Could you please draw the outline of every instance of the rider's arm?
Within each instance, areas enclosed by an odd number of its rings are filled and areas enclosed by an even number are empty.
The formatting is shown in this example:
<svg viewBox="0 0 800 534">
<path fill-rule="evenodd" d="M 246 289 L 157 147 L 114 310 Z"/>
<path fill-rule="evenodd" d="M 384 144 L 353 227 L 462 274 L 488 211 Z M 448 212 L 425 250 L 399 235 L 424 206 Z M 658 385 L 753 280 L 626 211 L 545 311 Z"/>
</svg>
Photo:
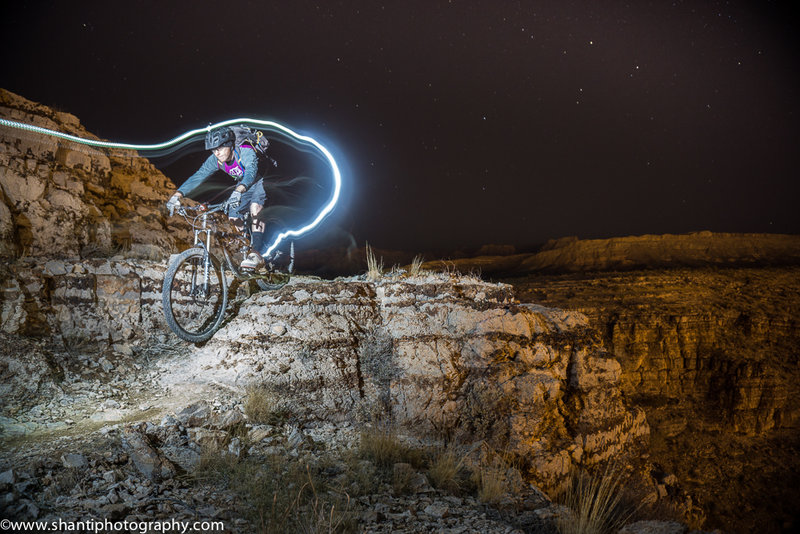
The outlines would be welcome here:
<svg viewBox="0 0 800 534">
<path fill-rule="evenodd" d="M 212 154 L 207 159 L 200 168 L 179 187 L 177 191 L 181 196 L 185 196 L 192 191 L 206 179 L 219 169 L 218 168 L 216 157 Z"/>
<path fill-rule="evenodd" d="M 240 154 L 242 166 L 244 167 L 244 175 L 240 183 L 240 186 L 244 186 L 244 190 L 249 189 L 251 185 L 257 181 L 258 165 L 258 160 L 256 152 L 251 148 L 241 147 L 241 154 Z M 236 189 L 242 189 L 238 185 Z"/>
</svg>

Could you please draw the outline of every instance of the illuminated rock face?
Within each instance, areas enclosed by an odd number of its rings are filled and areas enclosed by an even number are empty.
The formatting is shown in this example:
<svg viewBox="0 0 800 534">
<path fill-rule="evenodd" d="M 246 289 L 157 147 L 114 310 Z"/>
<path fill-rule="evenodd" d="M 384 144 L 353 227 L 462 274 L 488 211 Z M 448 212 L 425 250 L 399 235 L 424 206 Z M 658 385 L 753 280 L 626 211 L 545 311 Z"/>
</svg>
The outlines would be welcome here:
<svg viewBox="0 0 800 534">
<path fill-rule="evenodd" d="M 574 462 L 594 463 L 618 455 L 649 433 L 642 412 L 627 409 L 620 388 L 621 366 L 605 351 L 583 314 L 515 303 L 510 287 L 439 275 L 411 282 L 317 281 L 297 279 L 279 291 L 258 294 L 243 302 L 235 316 L 211 340 L 165 380 L 170 383 L 216 381 L 233 385 L 266 384 L 281 391 L 319 419 L 352 421 L 376 417 L 389 418 L 422 435 L 449 435 L 464 440 L 485 439 L 495 448 L 518 456 L 541 483 L 557 483 Z M 110 348 L 124 351 L 127 344 L 169 339 L 159 299 L 164 264 L 144 261 L 54 260 L 19 262 L 6 267 L 0 311 L 4 333 L 109 342 Z"/>
<path fill-rule="evenodd" d="M 0 257 L 13 258 L 21 256 L 74 257 L 112 256 L 121 252 L 131 257 L 161 257 L 175 249 L 179 240 L 186 238 L 185 230 L 167 230 L 161 207 L 174 189 L 170 181 L 146 160 L 131 152 L 120 151 L 110 156 L 97 149 L 7 127 L 0 127 Z M 0 117 L 47 128 L 89 139 L 98 139 L 85 130 L 74 115 L 54 111 L 0 88 Z"/>
<path fill-rule="evenodd" d="M 163 379 L 165 388 L 193 379 L 240 386 L 266 384 L 312 416 L 326 421 L 389 419 L 418 436 L 451 436 L 463 442 L 485 440 L 496 450 L 504 451 L 517 458 L 536 482 L 549 486 L 561 484 L 570 467 L 580 461 L 588 465 L 632 451 L 647 438 L 649 430 L 642 411 L 628 409 L 620 390 L 620 364 L 604 350 L 582 314 L 515 303 L 508 287 L 472 280 L 432 277 L 426 280 L 373 283 L 360 281 L 310 282 L 297 281 L 279 291 L 259 294 L 243 303 L 237 315 L 184 365 Z"/>
<path fill-rule="evenodd" d="M 19 261 L 0 268 L 3 280 L 0 284 L 0 329 L 9 334 L 40 336 L 57 336 L 62 338 L 109 342 L 111 346 L 130 342 L 166 338 L 166 327 L 161 310 L 161 283 L 165 266 L 161 263 L 138 260 L 85 260 L 79 261 L 57 260 L 39 261 Z"/>
<path fill-rule="evenodd" d="M 629 410 L 620 388 L 621 366 L 605 349 L 581 313 L 515 303 L 509 286 L 433 274 L 429 278 L 378 282 L 296 279 L 278 291 L 259 293 L 241 302 L 235 314 L 207 345 L 194 350 L 191 357 L 169 369 L 161 380 L 163 388 L 208 383 L 242 387 L 262 384 L 279 392 L 298 411 L 313 419 L 351 424 L 378 418 L 394 421 L 412 435 L 450 437 L 469 443 L 484 440 L 494 449 L 516 457 L 533 480 L 548 487 L 558 486 L 575 463 L 591 464 L 637 451 L 650 432 L 642 410 Z M 169 338 L 159 300 L 163 265 L 141 261 L 50 261 L 41 266 L 17 263 L 7 273 L 1 308 L 5 333 L 49 335 L 106 342 L 117 352 L 144 340 L 159 342 Z"/>
</svg>

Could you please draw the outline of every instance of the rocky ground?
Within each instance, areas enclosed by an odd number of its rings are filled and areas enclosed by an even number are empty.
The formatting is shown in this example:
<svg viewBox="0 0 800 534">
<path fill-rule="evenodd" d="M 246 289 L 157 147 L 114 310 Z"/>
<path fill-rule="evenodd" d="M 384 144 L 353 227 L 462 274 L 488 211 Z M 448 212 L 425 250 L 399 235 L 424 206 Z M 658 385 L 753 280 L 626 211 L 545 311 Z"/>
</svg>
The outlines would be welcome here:
<svg viewBox="0 0 800 534">
<path fill-rule="evenodd" d="M 296 522 L 307 522 L 314 532 L 333 521 L 349 531 L 378 532 L 495 532 L 546 531 L 547 519 L 553 512 L 549 500 L 532 487 L 518 494 L 500 496 L 494 506 L 481 502 L 475 492 L 434 489 L 425 475 L 423 455 L 418 453 L 411 464 L 358 451 L 363 429 L 347 424 L 334 425 L 301 419 L 289 406 L 271 404 L 252 408 L 252 393 L 204 383 L 170 390 L 153 387 L 164 373 L 191 355 L 191 348 L 178 344 L 145 348 L 134 356 L 110 358 L 90 347 L 57 347 L 3 335 L 4 348 L 16 351 L 47 350 L 63 364 L 64 375 L 48 397 L 12 419 L 5 417 L 0 452 L 0 509 L 4 518 L 50 521 L 112 520 L 145 521 L 161 520 L 223 521 L 227 532 L 253 532 L 265 526 L 288 532 L 295 531 Z M 264 477 L 263 487 L 239 487 L 254 477 Z M 269 514 L 262 526 L 258 513 Z M 287 477 L 285 487 L 277 482 L 278 477 Z M 291 502 L 299 494 L 302 506 Z"/>
<path fill-rule="evenodd" d="M 4 384 L 21 384 L 20 373 L 33 377 L 31 388 L 13 387 L 4 398 L 0 455 L 0 508 L 5 518 L 51 521 L 110 520 L 134 522 L 161 520 L 222 521 L 227 532 L 296 532 L 300 525 L 311 533 L 332 527 L 347 532 L 555 532 L 555 521 L 569 512 L 525 480 L 525 471 L 511 459 L 490 447 L 491 440 L 447 444 L 442 435 L 421 435 L 379 419 L 366 420 L 352 417 L 321 417 L 318 406 L 303 404 L 305 389 L 293 396 L 230 379 L 233 368 L 237 377 L 253 367 L 245 352 L 219 353 L 234 331 L 247 332 L 255 310 L 266 297 L 286 326 L 271 335 L 290 336 L 276 347 L 291 343 L 291 336 L 309 336 L 309 343 L 318 342 L 309 323 L 299 332 L 295 322 L 308 315 L 294 302 L 303 294 L 316 303 L 319 320 L 337 323 L 320 310 L 329 293 L 341 297 L 328 305 L 340 312 L 352 307 L 342 293 L 350 287 L 359 288 L 362 282 L 312 282 L 300 280 L 284 289 L 283 305 L 267 294 L 255 294 L 234 307 L 243 316 L 229 320 L 214 340 L 201 348 L 156 335 L 147 342 L 108 343 L 65 337 L 40 338 L 0 333 L 5 356 L 26 354 L 26 358 L 4 358 Z M 398 306 L 389 315 L 409 313 L 407 289 L 401 294 L 390 280 L 383 293 Z M 642 523 L 627 532 L 686 532 L 686 527 L 677 523 Z M 473 280 L 462 287 L 475 296 L 492 287 Z M 645 488 L 645 494 L 667 493 L 671 480 Z M 415 306 L 423 306 L 422 294 L 441 299 L 443 285 L 436 292 L 419 291 Z M 460 307 L 446 300 L 438 304 L 455 313 Z M 326 291 L 309 291 L 313 284 L 331 285 Z M 439 474 L 449 460 L 451 475 Z M 299 372 L 287 366 L 279 376 Z M 324 361 L 325 343 L 317 354 Z M 488 325 L 481 314 L 476 323 Z"/>
</svg>

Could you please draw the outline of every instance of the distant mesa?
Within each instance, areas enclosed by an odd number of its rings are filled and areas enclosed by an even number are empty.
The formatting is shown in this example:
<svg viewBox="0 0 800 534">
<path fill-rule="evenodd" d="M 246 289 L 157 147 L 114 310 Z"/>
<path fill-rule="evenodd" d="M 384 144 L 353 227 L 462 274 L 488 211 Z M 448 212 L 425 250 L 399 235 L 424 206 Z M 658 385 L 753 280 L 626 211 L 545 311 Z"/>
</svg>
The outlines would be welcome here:
<svg viewBox="0 0 800 534">
<path fill-rule="evenodd" d="M 463 272 L 480 271 L 483 275 L 502 276 L 511 276 L 537 272 L 550 274 L 607 271 L 621 271 L 686 267 L 800 265 L 800 236 L 776 234 L 716 233 L 704 231 L 685 234 L 646 235 L 588 240 L 580 240 L 576 237 L 567 237 L 548 241 L 538 252 L 505 256 L 499 255 L 489 255 L 445 261 L 434 261 L 424 264 L 423 268 L 434 270 L 453 269 Z"/>
</svg>

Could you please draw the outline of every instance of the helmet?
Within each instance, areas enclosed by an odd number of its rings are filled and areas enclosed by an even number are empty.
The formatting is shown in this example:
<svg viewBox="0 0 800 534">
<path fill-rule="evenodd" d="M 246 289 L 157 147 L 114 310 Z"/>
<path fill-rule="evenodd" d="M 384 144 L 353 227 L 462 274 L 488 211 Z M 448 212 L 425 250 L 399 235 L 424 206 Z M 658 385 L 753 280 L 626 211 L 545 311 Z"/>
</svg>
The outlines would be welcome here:
<svg viewBox="0 0 800 534">
<path fill-rule="evenodd" d="M 235 137 L 234 132 L 228 127 L 222 127 L 217 129 L 209 131 L 206 135 L 205 140 L 205 149 L 210 150 L 223 146 L 234 146 Z"/>
</svg>

